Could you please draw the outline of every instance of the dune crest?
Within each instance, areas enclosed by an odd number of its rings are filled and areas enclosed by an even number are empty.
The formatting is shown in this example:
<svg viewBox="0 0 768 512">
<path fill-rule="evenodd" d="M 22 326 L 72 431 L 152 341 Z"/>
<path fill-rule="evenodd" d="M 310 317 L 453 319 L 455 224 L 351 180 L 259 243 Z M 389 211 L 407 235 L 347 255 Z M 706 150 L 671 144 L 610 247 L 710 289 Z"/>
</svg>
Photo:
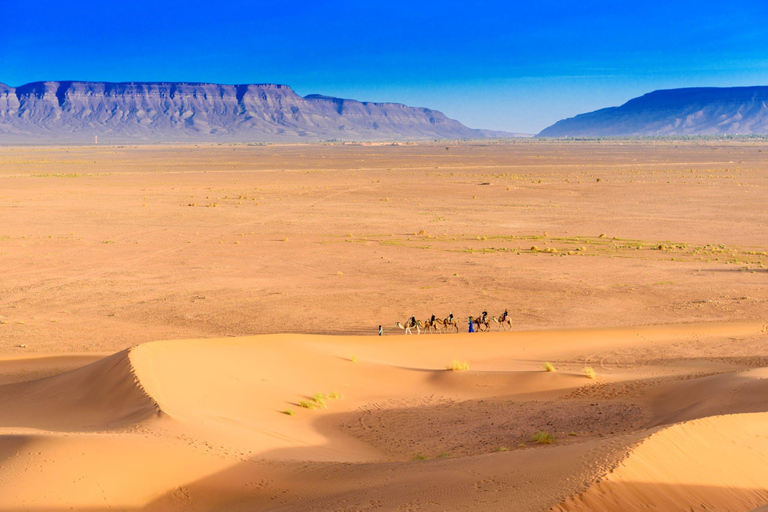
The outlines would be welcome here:
<svg viewBox="0 0 768 512">
<path fill-rule="evenodd" d="M 761 435 L 768 423 L 768 408 L 760 401 L 768 373 L 762 368 L 712 358 L 712 350 L 737 347 L 749 354 L 764 336 L 764 324 L 741 322 L 591 329 L 566 329 L 472 335 L 464 333 L 448 336 L 327 336 L 291 334 L 149 342 L 50 377 L 0 386 L 0 509 L 58 509 L 228 510 L 233 499 L 253 510 L 333 509 L 342 495 L 349 510 L 430 503 L 433 510 L 601 510 L 633 510 L 652 505 L 665 510 L 702 504 L 721 510 L 751 510 L 768 500 L 768 483 L 758 468 L 768 454 L 768 442 Z M 683 349 L 689 359 L 685 372 L 662 362 Z M 651 365 L 634 366 L 637 357 L 651 352 L 659 359 Z M 542 430 L 552 435 L 553 444 L 540 444 L 532 436 Z M 584 364 L 595 364 L 596 379 L 584 375 Z M 459 372 L 449 368 L 451 361 L 467 362 Z M 556 372 L 545 371 L 545 360 L 555 365 Z M 301 406 L 320 399 L 317 409 Z"/>
<path fill-rule="evenodd" d="M 134 370 L 129 357 L 129 349 L 68 372 L 34 381 L 9 384 L 0 387 L 0 427 L 25 427 L 56 431 L 83 431 L 112 429 L 134 424 L 146 419 L 160 416 L 162 413 L 156 401 L 146 393 Z"/>
<path fill-rule="evenodd" d="M 767 412 L 709 417 L 673 425 L 651 435 L 630 451 L 625 460 L 586 491 L 562 504 L 553 508 L 553 512 L 596 511 L 684 510 L 699 509 L 726 511 L 750 511 L 768 502 L 768 475 L 765 471 L 765 462 L 768 455 L 768 439 L 765 435 L 768 424 Z"/>
</svg>

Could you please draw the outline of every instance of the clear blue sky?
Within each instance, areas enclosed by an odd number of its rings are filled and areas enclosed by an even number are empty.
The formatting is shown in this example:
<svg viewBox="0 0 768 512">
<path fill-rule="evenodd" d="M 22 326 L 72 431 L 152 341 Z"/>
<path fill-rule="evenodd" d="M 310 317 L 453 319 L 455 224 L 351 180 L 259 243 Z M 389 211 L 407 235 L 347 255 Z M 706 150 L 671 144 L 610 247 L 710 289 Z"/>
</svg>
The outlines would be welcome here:
<svg viewBox="0 0 768 512">
<path fill-rule="evenodd" d="M 653 89 L 692 86 L 768 85 L 768 4 L 765 0 L 707 1 L 678 0 L 625 2 L 620 0 L 604 1 L 398 1 L 198 1 L 126 0 L 121 2 L 0 0 L 3 22 L 0 32 L 0 81 L 15 86 L 38 80 L 193 81 L 228 83 L 285 83 L 301 94 L 319 93 L 372 101 L 395 101 L 438 109 L 470 126 L 535 133 L 558 119 L 594 109 L 618 104 Z"/>
</svg>

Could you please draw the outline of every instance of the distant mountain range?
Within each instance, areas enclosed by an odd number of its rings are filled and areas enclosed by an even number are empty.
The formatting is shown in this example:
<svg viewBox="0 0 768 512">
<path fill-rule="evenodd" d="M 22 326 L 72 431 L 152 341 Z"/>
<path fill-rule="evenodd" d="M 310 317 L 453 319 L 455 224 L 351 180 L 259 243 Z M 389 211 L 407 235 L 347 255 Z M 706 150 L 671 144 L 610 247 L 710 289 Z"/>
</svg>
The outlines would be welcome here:
<svg viewBox="0 0 768 512">
<path fill-rule="evenodd" d="M 435 110 L 411 107 L 396 103 L 372 103 L 317 95 L 299 96 L 289 86 L 270 84 L 224 85 L 204 83 L 114 83 L 67 81 L 31 83 L 15 88 L 0 83 L 0 143 L 31 142 L 92 142 L 97 135 L 100 142 L 164 142 L 229 141 L 248 142 L 337 140 L 457 139 L 511 137 L 511 133 L 471 129 Z"/>
<path fill-rule="evenodd" d="M 579 137 L 717 135 L 736 134 L 743 135 L 768 134 L 768 86 L 763 86 L 749 87 L 717 88 L 690 88 L 655 91 L 629 101 L 622 106 L 602 109 L 560 121 L 540 132 L 538 137 Z"/>
</svg>

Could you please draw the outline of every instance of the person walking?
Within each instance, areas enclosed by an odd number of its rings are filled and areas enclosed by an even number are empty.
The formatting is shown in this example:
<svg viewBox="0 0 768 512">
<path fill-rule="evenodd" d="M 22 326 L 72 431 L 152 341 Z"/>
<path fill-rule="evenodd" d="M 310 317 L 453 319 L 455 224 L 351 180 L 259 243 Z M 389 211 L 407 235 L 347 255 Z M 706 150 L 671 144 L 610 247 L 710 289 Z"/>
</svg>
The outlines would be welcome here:
<svg viewBox="0 0 768 512">
<path fill-rule="evenodd" d="M 469 317 L 468 322 L 469 320 L 469 326 L 468 331 L 469 333 L 473 333 L 475 332 L 474 327 L 473 317 Z"/>
</svg>

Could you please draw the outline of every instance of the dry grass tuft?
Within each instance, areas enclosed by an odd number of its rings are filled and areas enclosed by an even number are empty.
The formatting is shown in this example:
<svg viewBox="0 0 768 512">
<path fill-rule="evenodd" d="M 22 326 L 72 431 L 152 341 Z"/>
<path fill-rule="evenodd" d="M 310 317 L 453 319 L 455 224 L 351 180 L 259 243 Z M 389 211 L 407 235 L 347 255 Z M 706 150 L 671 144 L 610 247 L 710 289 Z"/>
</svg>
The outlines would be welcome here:
<svg viewBox="0 0 768 512">
<path fill-rule="evenodd" d="M 281 412 L 284 414 L 290 416 L 295 416 L 295 412 L 294 411 L 290 409 L 287 409 Z"/>
<path fill-rule="evenodd" d="M 539 444 L 550 444 L 554 443 L 554 437 L 547 432 L 542 430 L 536 433 L 532 437 L 533 441 Z"/>
<path fill-rule="evenodd" d="M 465 361 L 460 361 L 454 360 L 451 364 L 447 366 L 447 369 L 453 371 L 464 371 L 469 370 L 469 364 Z"/>
<path fill-rule="evenodd" d="M 553 364 L 549 363 L 550 362 L 545 362 L 544 365 L 545 370 L 548 372 L 556 372 L 556 369 Z"/>
<path fill-rule="evenodd" d="M 590 367 L 585 367 L 583 370 L 585 376 L 590 379 L 595 379 L 596 377 L 596 373 L 594 369 Z"/>
</svg>

